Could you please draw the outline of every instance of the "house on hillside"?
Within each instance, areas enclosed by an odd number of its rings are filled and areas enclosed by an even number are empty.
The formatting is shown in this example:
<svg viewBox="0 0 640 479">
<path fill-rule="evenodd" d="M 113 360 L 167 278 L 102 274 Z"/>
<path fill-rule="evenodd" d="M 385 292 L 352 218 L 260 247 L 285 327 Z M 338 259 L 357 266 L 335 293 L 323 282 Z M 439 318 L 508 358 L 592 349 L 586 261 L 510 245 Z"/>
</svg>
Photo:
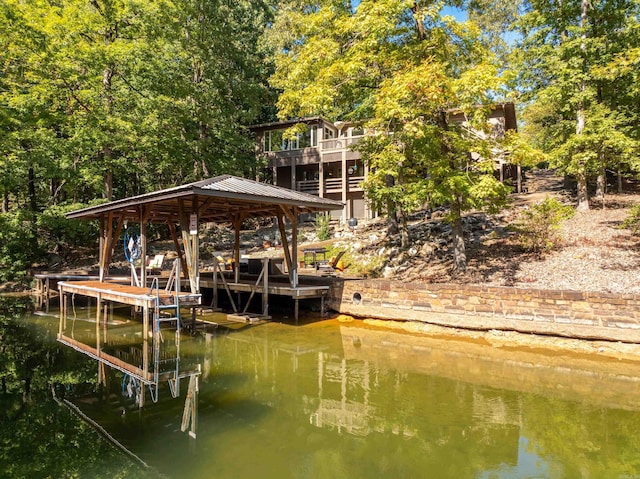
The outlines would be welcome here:
<svg viewBox="0 0 640 479">
<path fill-rule="evenodd" d="M 369 219 L 375 216 L 366 201 L 361 184 L 366 178 L 368 171 L 359 151 L 352 146 L 365 136 L 366 132 L 360 127 L 351 123 L 338 121 L 331 122 L 321 117 L 308 117 L 300 119 L 257 125 L 250 127 L 256 138 L 256 156 L 266 155 L 275 185 L 343 202 L 345 206 L 343 210 L 332 212 L 333 218 L 346 222 L 349 218 Z M 506 130 L 516 130 L 516 117 L 513 103 L 494 104 L 489 118 L 492 128 L 491 135 L 498 138 L 504 135 Z M 516 179 L 518 173 L 500 152 L 495 151 L 496 176 L 503 181 L 509 178 Z M 292 139 L 285 135 L 286 130 L 300 123 L 306 124 L 306 131 L 299 133 Z M 450 117 L 453 121 L 464 123 L 464 114 L 460 111 L 453 110 Z"/>
</svg>

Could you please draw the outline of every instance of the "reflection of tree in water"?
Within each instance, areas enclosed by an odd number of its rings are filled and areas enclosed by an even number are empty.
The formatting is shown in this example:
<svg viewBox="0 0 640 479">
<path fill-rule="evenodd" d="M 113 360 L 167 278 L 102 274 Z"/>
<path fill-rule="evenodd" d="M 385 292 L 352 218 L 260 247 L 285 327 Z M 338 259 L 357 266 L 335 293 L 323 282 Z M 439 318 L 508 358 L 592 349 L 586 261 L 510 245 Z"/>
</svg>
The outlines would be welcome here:
<svg viewBox="0 0 640 479">
<path fill-rule="evenodd" d="M 523 398 L 524 419 L 522 432 L 529 440 L 529 444 L 537 455 L 549 460 L 553 478 L 610 478 L 637 477 L 640 472 L 640 437 L 637 433 L 640 429 L 640 417 L 637 413 L 618 409 L 606 409 L 575 402 L 563 401 L 526 394 Z"/>
<path fill-rule="evenodd" d="M 90 477 L 95 478 L 148 477 L 136 464 L 123 457 L 108 443 L 99 438 L 94 430 L 55 402 L 52 395 L 54 389 L 60 393 L 84 387 L 95 382 L 96 369 L 91 360 L 77 355 L 64 355 L 61 345 L 55 342 L 54 334 L 47 329 L 27 322 L 20 317 L 29 311 L 29 303 L 23 298 L 0 297 L 0 425 L 0 468 L 5 478 L 46 477 Z"/>
</svg>

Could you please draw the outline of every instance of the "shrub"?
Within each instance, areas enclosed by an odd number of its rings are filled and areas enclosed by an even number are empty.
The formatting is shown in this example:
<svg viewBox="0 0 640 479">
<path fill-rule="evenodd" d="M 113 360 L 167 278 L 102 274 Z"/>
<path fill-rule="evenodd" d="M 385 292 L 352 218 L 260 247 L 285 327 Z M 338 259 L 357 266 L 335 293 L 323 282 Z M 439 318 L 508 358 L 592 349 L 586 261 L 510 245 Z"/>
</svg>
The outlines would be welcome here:
<svg viewBox="0 0 640 479">
<path fill-rule="evenodd" d="M 35 236 L 31 226 L 31 219 L 21 210 L 10 213 L 4 213 L 0 214 L 0 282 L 21 280 L 25 277 L 27 270 L 38 255 L 38 251 L 34 251 Z"/>
<path fill-rule="evenodd" d="M 324 241 L 330 239 L 331 235 L 330 230 L 330 214 L 324 213 L 326 214 L 318 214 L 315 219 L 316 231 L 317 236 L 320 241 Z"/>
<path fill-rule="evenodd" d="M 622 227 L 628 229 L 635 235 L 640 235 L 640 204 L 637 205 L 633 206 L 630 210 L 628 215 L 622 223 Z"/>
<path fill-rule="evenodd" d="M 94 244 L 99 234 L 97 221 L 75 220 L 66 218 L 64 214 L 88 206 L 84 204 L 75 203 L 49 206 L 39 216 L 37 222 L 40 232 L 41 246 L 49 251 L 55 251 L 64 254 L 76 248 Z"/>
<path fill-rule="evenodd" d="M 536 204 L 521 214 L 515 228 L 519 235 L 519 241 L 525 250 L 540 254 L 546 253 L 552 250 L 558 246 L 560 242 L 560 238 L 559 231 L 562 221 L 568 219 L 573 216 L 574 210 L 571 206 L 562 204 L 560 201 L 554 198 L 547 197 L 546 199 Z"/>
</svg>

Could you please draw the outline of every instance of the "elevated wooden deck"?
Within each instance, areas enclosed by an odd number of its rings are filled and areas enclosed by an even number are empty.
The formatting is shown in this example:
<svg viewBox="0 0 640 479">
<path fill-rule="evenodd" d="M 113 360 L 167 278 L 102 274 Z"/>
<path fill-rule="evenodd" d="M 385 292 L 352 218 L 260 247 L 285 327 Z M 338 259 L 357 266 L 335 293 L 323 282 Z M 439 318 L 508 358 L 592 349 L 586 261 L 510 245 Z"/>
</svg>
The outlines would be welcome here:
<svg viewBox="0 0 640 479">
<path fill-rule="evenodd" d="M 287 296 L 296 299 L 304 299 L 321 298 L 326 296 L 331 288 L 327 285 L 299 285 L 294 287 L 284 278 L 280 281 L 270 278 L 267 288 L 268 295 L 276 295 Z M 263 294 L 264 290 L 263 284 L 255 284 L 255 280 L 247 279 L 242 279 L 238 282 L 228 281 L 227 285 L 231 291 L 238 292 L 253 292 Z M 206 278 L 201 275 L 200 286 L 206 288 L 223 288 L 224 286 L 220 281 L 214 282 L 212 278 Z"/>
<path fill-rule="evenodd" d="M 150 307 L 154 305 L 158 295 L 162 303 L 173 301 L 174 293 L 163 289 L 153 290 L 148 287 L 139 287 L 122 284 L 116 282 L 108 281 L 103 282 L 92 280 L 86 281 L 64 281 L 57 284 L 61 295 L 66 294 L 79 294 L 88 297 L 96 298 L 102 301 L 111 301 L 129 305 L 144 307 Z M 200 304 L 201 294 L 179 293 L 179 300 L 182 305 L 187 306 Z"/>
</svg>

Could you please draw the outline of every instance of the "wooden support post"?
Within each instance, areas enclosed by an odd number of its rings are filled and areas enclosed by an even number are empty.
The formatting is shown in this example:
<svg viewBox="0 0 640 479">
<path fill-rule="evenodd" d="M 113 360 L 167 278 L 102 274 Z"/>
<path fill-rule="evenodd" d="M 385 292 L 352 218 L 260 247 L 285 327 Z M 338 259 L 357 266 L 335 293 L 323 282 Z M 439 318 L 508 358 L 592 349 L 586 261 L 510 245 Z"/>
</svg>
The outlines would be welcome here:
<svg viewBox="0 0 640 479">
<path fill-rule="evenodd" d="M 234 235 L 234 282 L 239 283 L 239 271 L 240 255 L 240 232 L 242 224 L 244 218 L 240 214 L 236 214 L 233 219 Z"/>
<path fill-rule="evenodd" d="M 263 284 L 262 307 L 262 315 L 266 317 L 269 313 L 269 306 L 268 299 L 269 295 L 268 291 L 269 283 L 269 258 L 263 258 L 262 263 L 263 261 L 263 269 L 264 273 L 263 278 Z"/>
<path fill-rule="evenodd" d="M 341 219 L 342 223 L 346 223 L 348 221 L 350 212 L 349 213 L 348 192 L 348 184 L 347 161 L 346 157 L 347 149 L 343 149 L 342 153 L 341 164 L 342 173 L 341 182 L 341 199 L 344 206 Z"/>
<path fill-rule="evenodd" d="M 179 210 L 181 230 L 186 261 L 187 270 L 191 291 L 193 293 L 199 293 L 198 276 L 198 247 L 199 243 L 198 238 L 198 234 L 191 235 L 189 229 L 190 225 L 189 216 L 186 212 L 184 203 L 182 200 L 179 204 Z"/>
<path fill-rule="evenodd" d="M 211 305 L 213 309 L 218 309 L 218 270 L 219 266 L 217 258 L 214 258 L 213 267 L 213 296 Z"/>
<path fill-rule="evenodd" d="M 99 281 L 104 281 L 104 258 L 105 236 L 105 226 L 104 215 L 101 215 L 99 225 L 99 236 L 100 234 L 99 241 Z"/>
<path fill-rule="evenodd" d="M 522 166 L 519 164 L 518 163 L 516 167 L 517 169 L 517 193 L 522 193 Z"/>
<path fill-rule="evenodd" d="M 50 278 L 47 276 L 44 282 L 45 305 L 45 311 L 48 315 L 49 312 L 50 304 Z"/>
<path fill-rule="evenodd" d="M 103 308 L 104 308 L 103 313 L 103 339 L 106 344 L 107 338 L 107 332 L 108 312 L 108 308 L 109 306 L 107 302 L 105 302 Z"/>
<path fill-rule="evenodd" d="M 145 304 L 142 309 L 143 340 L 143 348 L 142 352 L 143 356 L 143 362 L 142 367 L 144 378 L 148 377 L 149 369 L 149 324 L 150 318 L 149 314 L 150 312 L 148 304 Z M 141 384 L 139 398 L 139 408 L 144 407 L 145 397 L 145 389 L 144 384 Z"/>
<path fill-rule="evenodd" d="M 113 231 L 113 213 L 109 213 L 106 226 L 105 228 L 103 216 L 101 219 L 101 237 L 100 244 L 101 248 L 99 253 L 100 257 L 100 281 L 104 281 L 109 273 L 109 266 L 112 257 L 114 246 L 123 228 L 124 222 L 124 213 L 120 217 L 116 229 Z"/>
<path fill-rule="evenodd" d="M 105 240 L 103 244 L 103 250 L 101 255 L 100 274 L 100 281 L 103 281 L 107 277 L 109 273 L 108 268 L 109 270 L 109 252 L 111 245 L 111 241 L 113 229 L 113 213 L 109 211 L 105 231 Z"/>
<path fill-rule="evenodd" d="M 96 313 L 96 355 L 98 359 L 98 385 L 104 384 L 104 363 L 100 360 L 101 352 L 101 340 L 100 335 L 101 317 L 102 311 L 101 294 L 97 294 Z"/>
<path fill-rule="evenodd" d="M 197 430 L 197 413 L 198 393 L 199 387 L 197 375 L 190 375 L 188 390 L 186 397 L 181 426 L 181 431 L 184 432 L 189 428 L 189 436 L 194 439 L 196 438 Z"/>
<path fill-rule="evenodd" d="M 298 284 L 298 242 L 297 244 L 298 226 L 297 209 L 298 208 L 294 207 L 294 214 L 292 222 L 292 249 L 291 253 L 292 257 L 293 273 L 292 287 L 297 288 Z"/>
<path fill-rule="evenodd" d="M 289 277 L 290 283 L 293 283 L 292 275 L 293 269 L 291 254 L 289 248 L 284 220 L 285 215 L 284 209 L 280 206 L 280 214 L 277 215 L 278 225 L 282 243 L 285 260 Z"/>
<path fill-rule="evenodd" d="M 147 255 L 147 236 L 146 225 L 145 208 L 142 206 L 140 206 L 140 236 L 141 248 L 140 277 L 140 283 L 142 287 L 146 287 L 147 285 L 146 263 Z"/>
<path fill-rule="evenodd" d="M 171 222 L 168 223 L 170 232 L 174 245 L 176 251 L 180 260 L 182 273 L 183 277 L 187 277 L 188 272 L 188 268 L 181 246 L 180 246 L 175 225 Z M 177 281 L 181 280 L 177 277 Z"/>
<path fill-rule="evenodd" d="M 192 215 L 195 215 L 195 234 L 190 233 L 191 245 L 191 249 L 193 257 L 193 281 L 195 289 L 191 289 L 191 293 L 200 293 L 200 286 L 199 282 L 200 278 L 199 265 L 199 232 L 200 212 L 200 208 L 197 203 L 197 199 L 194 195 L 192 202 Z M 193 318 L 195 327 L 195 313 Z M 205 203 L 210 200 L 206 200 Z"/>
<path fill-rule="evenodd" d="M 298 282 L 297 247 L 298 208 L 294 206 L 291 211 L 281 207 L 282 211 L 287 217 L 291 223 L 292 232 L 291 247 L 291 257 L 290 259 L 291 267 L 289 275 L 291 285 L 294 289 L 298 286 Z M 283 241 L 283 247 L 286 245 Z"/>
<path fill-rule="evenodd" d="M 65 295 L 64 314 L 63 330 L 66 330 L 67 326 L 68 312 L 69 311 L 68 304 L 68 295 Z"/>
<path fill-rule="evenodd" d="M 62 337 L 63 332 L 65 328 L 66 318 L 65 304 L 66 302 L 66 294 L 62 294 L 62 287 L 59 285 L 60 311 L 59 326 L 58 339 Z"/>
</svg>

